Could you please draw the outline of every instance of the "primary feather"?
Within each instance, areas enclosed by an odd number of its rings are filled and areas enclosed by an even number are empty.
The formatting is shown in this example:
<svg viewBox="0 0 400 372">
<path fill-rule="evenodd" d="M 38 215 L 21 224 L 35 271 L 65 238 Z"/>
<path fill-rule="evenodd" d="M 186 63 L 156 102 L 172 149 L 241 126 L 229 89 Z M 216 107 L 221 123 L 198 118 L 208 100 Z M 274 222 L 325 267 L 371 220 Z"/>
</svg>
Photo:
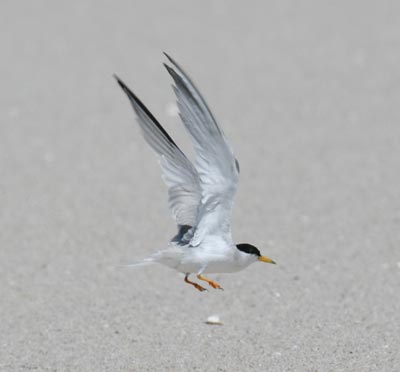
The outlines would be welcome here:
<svg viewBox="0 0 400 372">
<path fill-rule="evenodd" d="M 136 114 L 145 139 L 160 157 L 160 164 L 163 171 L 163 179 L 168 188 L 169 204 L 173 217 L 178 225 L 188 225 L 192 226 L 196 223 L 201 195 L 200 183 L 197 171 L 192 164 L 161 125 L 134 93 L 115 75 L 114 75 L 120 86 L 127 95 Z"/>
<path fill-rule="evenodd" d="M 199 175 L 201 191 L 201 200 L 198 210 L 197 227 L 190 244 L 196 246 L 200 244 L 204 237 L 217 231 L 230 237 L 231 233 L 230 220 L 234 197 L 237 187 L 239 175 L 239 167 L 232 150 L 205 101 L 191 80 L 179 65 L 170 57 L 166 54 L 173 67 L 165 66 L 175 82 L 174 90 L 177 98 L 178 106 L 183 123 L 193 141 L 196 155 L 195 166 Z"/>
</svg>

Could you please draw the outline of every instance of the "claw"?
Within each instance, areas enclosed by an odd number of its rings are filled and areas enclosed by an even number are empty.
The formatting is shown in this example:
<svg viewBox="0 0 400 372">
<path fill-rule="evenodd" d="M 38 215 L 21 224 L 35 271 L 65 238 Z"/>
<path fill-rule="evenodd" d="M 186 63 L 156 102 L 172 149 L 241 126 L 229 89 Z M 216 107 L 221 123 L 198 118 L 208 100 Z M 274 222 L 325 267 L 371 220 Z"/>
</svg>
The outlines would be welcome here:
<svg viewBox="0 0 400 372">
<path fill-rule="evenodd" d="M 223 289 L 218 283 L 214 282 L 209 282 L 209 285 L 216 289 L 218 289 L 223 290 Z"/>
<path fill-rule="evenodd" d="M 207 289 L 199 285 L 195 285 L 195 288 L 202 292 L 203 291 L 207 291 Z"/>
<path fill-rule="evenodd" d="M 193 282 L 188 279 L 189 275 L 190 274 L 187 274 L 184 279 L 185 282 L 192 285 L 198 290 L 201 292 L 203 291 L 207 291 L 208 290 L 197 283 Z"/>
</svg>

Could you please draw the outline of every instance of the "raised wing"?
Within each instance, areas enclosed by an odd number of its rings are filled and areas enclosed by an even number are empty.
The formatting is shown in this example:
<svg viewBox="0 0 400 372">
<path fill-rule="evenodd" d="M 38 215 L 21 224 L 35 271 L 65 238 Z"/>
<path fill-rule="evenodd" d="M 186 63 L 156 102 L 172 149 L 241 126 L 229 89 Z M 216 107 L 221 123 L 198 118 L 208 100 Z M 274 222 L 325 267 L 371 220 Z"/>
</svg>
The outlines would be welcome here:
<svg viewBox="0 0 400 372">
<path fill-rule="evenodd" d="M 163 172 L 163 180 L 168 185 L 169 203 L 170 209 L 177 224 L 182 226 L 187 225 L 192 226 L 196 223 L 201 196 L 200 181 L 196 170 L 191 163 L 157 120 L 138 98 L 118 77 L 114 75 L 118 83 L 129 99 L 133 108 L 137 115 L 138 121 L 145 139 L 152 148 L 156 151 L 160 158 L 160 162 Z"/>
<path fill-rule="evenodd" d="M 179 65 L 170 57 L 166 55 L 172 64 L 173 68 L 165 64 L 165 66 L 175 82 L 174 90 L 177 97 L 178 106 L 182 120 L 193 141 L 196 155 L 195 166 L 200 178 L 200 184 L 202 192 L 202 196 L 196 231 L 190 245 L 197 246 L 209 234 L 226 234 L 230 237 L 230 221 L 234 195 L 237 187 L 239 172 L 239 165 L 233 154 L 232 148 L 228 143 L 221 129 L 218 125 L 202 96 L 189 78 Z"/>
</svg>

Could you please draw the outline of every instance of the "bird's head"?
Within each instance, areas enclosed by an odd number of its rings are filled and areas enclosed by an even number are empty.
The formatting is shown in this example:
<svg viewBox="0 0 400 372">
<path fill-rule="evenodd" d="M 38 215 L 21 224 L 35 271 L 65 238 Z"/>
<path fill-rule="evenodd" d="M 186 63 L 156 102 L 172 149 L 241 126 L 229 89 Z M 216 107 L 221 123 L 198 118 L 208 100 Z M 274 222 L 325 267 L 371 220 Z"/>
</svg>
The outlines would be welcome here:
<svg viewBox="0 0 400 372">
<path fill-rule="evenodd" d="M 269 258 L 265 256 L 261 255 L 259 249 L 254 246 L 250 244 L 244 243 L 236 245 L 237 249 L 241 252 L 244 257 L 251 262 L 259 261 L 267 263 L 276 264 L 276 262 Z"/>
</svg>

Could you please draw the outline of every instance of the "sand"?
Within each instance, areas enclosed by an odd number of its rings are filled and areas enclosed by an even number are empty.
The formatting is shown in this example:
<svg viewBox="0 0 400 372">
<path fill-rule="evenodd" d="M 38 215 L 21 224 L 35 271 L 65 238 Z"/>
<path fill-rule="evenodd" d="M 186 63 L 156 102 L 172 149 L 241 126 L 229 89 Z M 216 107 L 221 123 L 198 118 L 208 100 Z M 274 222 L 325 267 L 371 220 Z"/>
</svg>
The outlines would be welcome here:
<svg viewBox="0 0 400 372">
<path fill-rule="evenodd" d="M 3 1 L 0 7 L 1 26 L 0 155 L 0 371 L 173 371 L 392 372 L 400 370 L 400 162 L 399 6 L 397 2 L 269 2 L 211 1 L 23 2 Z M 189 141 L 175 113 L 171 80 L 162 66 L 165 50 L 183 65 L 197 83 L 230 140 L 241 165 L 241 178 L 233 218 L 234 241 L 252 243 L 279 265 L 255 264 L 239 274 L 210 276 L 226 289 L 200 293 L 184 283 L 181 275 L 162 266 L 123 270 L 116 266 L 144 257 L 164 246 L 176 230 L 167 208 L 166 193 L 155 157 L 142 138 L 127 100 L 111 76 L 115 72 L 140 96 L 185 151 L 191 154 Z M 223 325 L 205 324 L 211 315 L 217 315 Z"/>
</svg>

